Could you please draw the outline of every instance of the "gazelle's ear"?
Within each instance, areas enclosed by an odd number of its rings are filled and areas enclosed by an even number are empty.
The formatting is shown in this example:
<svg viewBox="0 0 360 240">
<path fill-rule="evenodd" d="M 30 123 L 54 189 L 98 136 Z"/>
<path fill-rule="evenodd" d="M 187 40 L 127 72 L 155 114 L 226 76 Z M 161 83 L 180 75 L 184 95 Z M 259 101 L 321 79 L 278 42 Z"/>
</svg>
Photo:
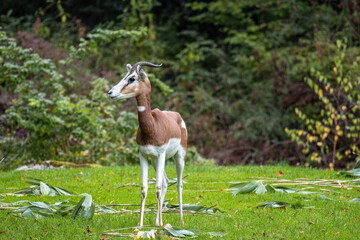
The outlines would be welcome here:
<svg viewBox="0 0 360 240">
<path fill-rule="evenodd" d="M 131 70 L 132 66 L 129 64 L 127 64 L 127 68 L 128 72 Z"/>
<path fill-rule="evenodd" d="M 138 66 L 137 69 L 138 74 L 139 74 L 141 82 L 142 81 L 144 81 L 146 77 L 146 73 L 145 72 L 141 67 L 142 66 Z"/>
</svg>

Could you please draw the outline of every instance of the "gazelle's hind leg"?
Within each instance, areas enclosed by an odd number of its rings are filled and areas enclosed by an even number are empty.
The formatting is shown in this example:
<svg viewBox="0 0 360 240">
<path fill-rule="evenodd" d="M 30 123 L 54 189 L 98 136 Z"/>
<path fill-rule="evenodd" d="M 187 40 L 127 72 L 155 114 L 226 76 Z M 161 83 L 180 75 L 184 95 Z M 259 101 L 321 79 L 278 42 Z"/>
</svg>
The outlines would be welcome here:
<svg viewBox="0 0 360 240">
<path fill-rule="evenodd" d="M 162 204 L 164 204 L 165 196 L 167 192 L 168 187 L 168 183 L 169 181 L 165 171 L 164 169 L 163 176 L 162 185 L 161 200 Z"/>
<path fill-rule="evenodd" d="M 164 204 L 165 196 L 167 192 L 168 187 L 168 183 L 169 181 L 167 175 L 165 171 L 165 169 L 164 168 L 162 180 L 161 198 L 161 202 L 162 206 Z M 156 166 L 157 162 L 153 161 L 151 163 L 152 165 L 156 172 Z M 156 221 L 154 222 L 158 223 L 159 221 L 159 214 L 156 215 Z"/>
<path fill-rule="evenodd" d="M 183 151 L 178 151 L 176 155 L 174 156 L 176 168 L 177 178 L 177 185 L 178 193 L 179 205 L 180 223 L 182 225 L 184 225 L 183 216 L 182 197 L 182 191 L 183 187 L 182 180 L 182 175 L 185 163 L 185 152 Z"/>
</svg>

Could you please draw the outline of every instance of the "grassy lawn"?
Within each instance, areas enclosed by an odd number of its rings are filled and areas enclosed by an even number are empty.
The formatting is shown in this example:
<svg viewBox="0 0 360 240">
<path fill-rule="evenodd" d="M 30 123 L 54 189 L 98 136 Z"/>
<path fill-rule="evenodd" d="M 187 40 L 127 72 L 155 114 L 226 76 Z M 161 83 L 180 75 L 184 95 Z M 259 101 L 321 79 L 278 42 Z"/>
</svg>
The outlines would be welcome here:
<svg viewBox="0 0 360 240">
<path fill-rule="evenodd" d="M 286 179 L 307 178 L 312 180 L 327 179 L 352 180 L 338 175 L 334 171 L 284 166 L 268 166 L 264 167 L 252 166 L 221 167 L 209 166 L 186 166 L 184 174 L 189 174 L 184 185 L 183 202 L 190 204 L 200 204 L 208 207 L 215 205 L 225 212 L 213 214 L 185 214 L 184 218 L 185 224 L 184 228 L 198 230 L 205 232 L 217 232 L 224 233 L 223 239 L 359 239 L 360 219 L 360 203 L 352 203 L 348 201 L 359 196 L 360 187 L 348 188 L 344 187 L 340 188 L 308 185 L 316 188 L 307 190 L 321 192 L 320 194 L 311 194 L 267 193 L 261 195 L 251 194 L 239 194 L 235 196 L 229 191 L 223 191 L 233 182 L 255 180 L 251 177 L 265 177 L 279 179 Z M 38 178 L 49 184 L 60 187 L 77 194 L 87 193 L 92 195 L 96 205 L 117 204 L 140 204 L 140 188 L 132 186 L 117 188 L 120 186 L 132 182 L 140 184 L 140 166 L 126 166 L 124 167 L 110 167 L 86 169 L 59 169 L 23 172 L 0 172 L 0 193 L 12 192 L 30 186 L 21 181 L 22 177 Z M 101 233 L 107 230 L 137 226 L 139 215 L 134 213 L 95 215 L 92 220 L 85 220 L 78 218 L 74 220 L 69 216 L 62 217 L 58 216 L 35 220 L 17 217 L 7 210 L 0 210 L 0 239 L 86 239 L 117 238 L 109 236 L 102 236 Z M 81 196 L 21 196 L 0 196 L 0 202 L 13 202 L 21 200 L 42 201 L 53 203 L 65 199 L 79 201 Z M 295 209 L 290 207 L 273 209 L 256 208 L 257 204 L 272 201 L 282 201 L 301 204 L 305 207 Z M 179 226 L 179 217 L 177 213 L 167 213 L 162 215 L 164 224 L 169 223 L 174 226 Z M 176 184 L 169 188 L 166 198 L 172 199 L 171 203 L 177 204 Z M 154 185 L 150 185 L 146 203 L 156 203 Z M 154 226 L 155 218 L 155 213 L 145 213 L 144 224 Z M 173 166 L 167 166 L 166 171 L 170 179 L 177 175 Z M 322 200 L 319 195 L 327 196 L 333 200 Z M 198 239 L 208 239 L 209 235 L 199 235 Z M 152 168 L 148 177 L 154 177 L 155 173 Z M 298 190 L 307 186 L 294 185 Z M 283 175 L 277 175 L 278 170 L 283 171 Z M 136 209 L 139 207 L 128 207 L 128 209 Z M 124 207 L 113 207 L 119 210 Z M 88 226 L 92 232 L 86 231 Z M 121 232 L 131 232 L 130 229 Z"/>
</svg>

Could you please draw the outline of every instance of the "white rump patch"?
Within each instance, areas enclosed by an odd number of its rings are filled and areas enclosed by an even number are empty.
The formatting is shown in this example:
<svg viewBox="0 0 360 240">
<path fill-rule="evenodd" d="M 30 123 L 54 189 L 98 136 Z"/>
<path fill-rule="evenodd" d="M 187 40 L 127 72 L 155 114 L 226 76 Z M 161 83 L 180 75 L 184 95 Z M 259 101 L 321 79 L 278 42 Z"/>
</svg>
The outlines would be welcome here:
<svg viewBox="0 0 360 240">
<path fill-rule="evenodd" d="M 186 129 L 186 125 L 184 121 L 185 120 L 182 120 L 181 127 Z"/>
<path fill-rule="evenodd" d="M 139 112 L 141 112 L 145 111 L 146 108 L 143 106 L 139 106 L 137 107 Z"/>
<path fill-rule="evenodd" d="M 186 125 L 184 121 L 185 120 L 182 120 L 181 127 L 182 129 L 183 127 L 186 131 L 186 135 L 188 135 Z"/>
</svg>

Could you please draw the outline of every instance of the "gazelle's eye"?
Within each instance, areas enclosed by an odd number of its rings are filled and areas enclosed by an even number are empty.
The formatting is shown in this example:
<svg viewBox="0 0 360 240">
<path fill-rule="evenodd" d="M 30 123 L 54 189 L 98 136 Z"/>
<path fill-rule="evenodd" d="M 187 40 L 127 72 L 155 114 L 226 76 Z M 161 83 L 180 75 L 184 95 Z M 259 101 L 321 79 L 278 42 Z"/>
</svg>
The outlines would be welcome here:
<svg viewBox="0 0 360 240">
<path fill-rule="evenodd" d="M 130 78 L 129 81 L 129 83 L 132 83 L 136 80 L 134 78 Z"/>
</svg>

